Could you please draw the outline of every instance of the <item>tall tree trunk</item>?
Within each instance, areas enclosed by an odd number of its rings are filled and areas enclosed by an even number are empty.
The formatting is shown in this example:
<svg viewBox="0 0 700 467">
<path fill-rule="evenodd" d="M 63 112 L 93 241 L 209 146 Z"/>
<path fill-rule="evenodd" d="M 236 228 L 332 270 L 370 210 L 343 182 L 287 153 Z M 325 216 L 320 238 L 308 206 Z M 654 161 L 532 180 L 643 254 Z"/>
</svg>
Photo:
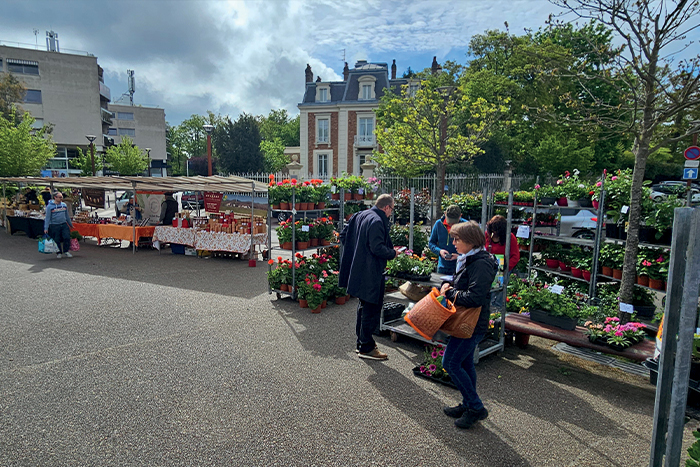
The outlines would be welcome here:
<svg viewBox="0 0 700 467">
<path fill-rule="evenodd" d="M 446 163 L 441 161 L 436 167 L 437 178 L 436 189 L 437 193 L 436 194 L 437 209 L 436 210 L 438 219 L 443 215 L 442 206 L 442 197 L 444 194 Z"/>
</svg>

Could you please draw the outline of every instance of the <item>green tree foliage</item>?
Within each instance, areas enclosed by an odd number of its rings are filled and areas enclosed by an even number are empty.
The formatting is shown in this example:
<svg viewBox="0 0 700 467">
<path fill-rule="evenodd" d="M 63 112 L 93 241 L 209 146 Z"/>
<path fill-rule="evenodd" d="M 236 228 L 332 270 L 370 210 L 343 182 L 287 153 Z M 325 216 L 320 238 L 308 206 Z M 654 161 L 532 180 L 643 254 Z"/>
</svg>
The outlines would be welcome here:
<svg viewBox="0 0 700 467">
<path fill-rule="evenodd" d="M 18 124 L 14 109 L 10 109 L 10 113 L 7 118 L 0 115 L 0 176 L 10 177 L 27 176 L 36 176 L 46 164 L 56 153 L 56 148 L 49 135 L 44 128 L 35 130 L 32 126 L 35 120 L 29 113 L 25 113 Z"/>
<path fill-rule="evenodd" d="M 286 164 L 290 162 L 288 158 L 284 153 L 285 146 L 299 146 L 300 130 L 300 119 L 298 115 L 294 118 L 290 118 L 286 110 L 272 110 L 267 117 L 263 116 L 258 117 L 260 124 L 260 133 L 262 140 L 259 147 L 263 157 L 263 166 L 265 171 L 273 173 L 277 172 L 283 169 Z"/>
<path fill-rule="evenodd" d="M 77 148 L 78 155 L 76 158 L 70 159 L 69 163 L 72 168 L 77 169 L 81 171 L 80 176 L 94 176 L 98 171 L 102 170 L 103 166 L 101 158 L 99 155 L 95 154 L 94 159 L 94 169 L 95 173 L 93 173 L 93 164 L 92 155 L 89 147 L 86 153 L 82 152 L 81 148 Z"/>
<path fill-rule="evenodd" d="M 260 146 L 260 150 L 264 159 L 263 166 L 265 171 L 271 173 L 276 173 L 282 170 L 290 161 L 288 157 L 284 153 L 285 146 L 280 138 L 276 138 L 272 141 L 266 140 L 261 141 Z"/>
<path fill-rule="evenodd" d="M 147 154 L 138 147 L 133 145 L 133 141 L 128 136 L 123 136 L 121 141 L 118 145 L 109 147 L 106 152 L 105 157 L 105 163 L 110 166 L 112 170 L 124 176 L 133 176 L 142 175 L 148 167 L 149 161 Z"/>
<path fill-rule="evenodd" d="M 259 172 L 263 170 L 263 159 L 260 147 L 261 138 L 259 124 L 255 117 L 243 112 L 234 123 L 228 118 L 224 119 L 223 123 L 214 130 L 214 142 L 218 156 L 220 170 L 227 173 L 254 172 Z"/>
<path fill-rule="evenodd" d="M 179 125 L 174 127 L 168 126 L 166 130 L 168 139 L 168 146 L 167 150 L 170 155 L 170 159 L 172 170 L 174 175 L 185 175 L 187 170 L 187 155 L 191 158 L 202 157 L 207 157 L 207 135 L 204 129 L 204 124 L 211 124 L 216 128 L 220 126 L 222 122 L 221 117 L 215 115 L 209 110 L 207 116 L 203 116 L 194 114 Z M 212 157 L 216 161 L 216 150 L 212 142 Z M 214 140 L 216 132 L 211 136 Z"/>
<path fill-rule="evenodd" d="M 3 75 L 0 79 L 0 116 L 1 116 L 8 120 L 21 118 L 22 109 L 17 104 L 18 102 L 22 102 L 26 93 L 26 88 L 21 82 L 17 80 L 13 74 L 9 73 L 3 73 Z M 17 112 L 12 112 L 13 107 L 17 108 Z"/>
</svg>

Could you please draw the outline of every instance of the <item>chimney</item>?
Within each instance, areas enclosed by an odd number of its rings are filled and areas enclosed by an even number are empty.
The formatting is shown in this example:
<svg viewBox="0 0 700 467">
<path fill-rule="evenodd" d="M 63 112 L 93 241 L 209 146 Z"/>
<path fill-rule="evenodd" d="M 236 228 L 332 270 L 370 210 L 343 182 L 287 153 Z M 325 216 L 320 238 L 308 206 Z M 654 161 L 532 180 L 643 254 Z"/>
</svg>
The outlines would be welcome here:
<svg viewBox="0 0 700 467">
<path fill-rule="evenodd" d="M 431 73 L 432 75 L 436 75 L 437 73 L 441 68 L 436 59 L 436 56 L 434 56 L 431 67 Z"/>
<path fill-rule="evenodd" d="M 391 79 L 394 80 L 396 79 L 396 72 L 397 70 L 396 61 L 394 58 L 393 61 L 391 68 Z"/>
<path fill-rule="evenodd" d="M 349 67 L 347 62 L 345 62 L 343 73 L 344 81 L 347 81 L 349 76 Z"/>
<path fill-rule="evenodd" d="M 307 66 L 305 70 L 305 82 L 313 82 L 313 74 L 311 68 L 309 64 L 307 64 Z"/>
</svg>

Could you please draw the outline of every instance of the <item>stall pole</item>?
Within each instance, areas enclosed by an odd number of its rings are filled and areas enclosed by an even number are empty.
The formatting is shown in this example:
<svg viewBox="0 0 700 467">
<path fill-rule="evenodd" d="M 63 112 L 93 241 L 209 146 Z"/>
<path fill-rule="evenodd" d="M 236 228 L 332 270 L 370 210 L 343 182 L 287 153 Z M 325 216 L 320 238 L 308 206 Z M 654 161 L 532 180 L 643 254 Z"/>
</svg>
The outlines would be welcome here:
<svg viewBox="0 0 700 467">
<path fill-rule="evenodd" d="M 481 222 L 481 226 L 482 230 L 485 230 L 487 221 L 488 209 L 488 194 L 487 187 L 485 186 L 483 187 L 482 198 L 482 203 Z"/>
<path fill-rule="evenodd" d="M 597 303 L 596 295 L 597 289 L 597 279 L 599 263 L 599 257 L 602 239 L 602 228 L 604 221 L 604 217 L 605 213 L 604 209 L 605 197 L 605 172 L 603 172 L 600 190 L 599 206 L 597 212 L 597 219 L 593 257 L 593 261 L 591 269 L 591 278 L 589 292 L 589 304 L 593 305 L 593 304 Z"/>
<path fill-rule="evenodd" d="M 539 201 L 539 197 L 538 190 L 535 190 L 534 200 L 533 205 L 533 212 L 530 233 L 529 257 L 528 258 L 528 282 L 531 278 L 531 272 L 532 268 L 534 247 L 535 237 L 535 232 L 537 212 L 538 205 Z M 539 175 L 536 180 L 536 185 L 540 184 L 539 183 Z"/>
<path fill-rule="evenodd" d="M 292 294 L 293 300 L 296 295 L 298 297 L 296 281 L 296 248 L 295 225 L 295 218 L 296 214 L 295 203 L 295 188 L 293 185 L 292 190 L 291 224 L 292 232 L 292 281 L 293 287 Z"/>
<path fill-rule="evenodd" d="M 254 259 L 254 227 L 253 229 L 254 221 L 254 207 L 255 185 L 254 180 L 251 184 L 251 218 L 250 229 L 251 239 L 250 250 L 249 255 L 250 253 L 249 260 Z"/>
<path fill-rule="evenodd" d="M 506 306 L 508 294 L 508 286 L 510 278 L 510 265 L 509 267 L 511 249 L 513 246 L 511 243 L 512 218 L 513 200 L 513 192 L 512 183 L 509 183 L 510 188 L 509 195 L 507 217 L 506 242 L 504 260 L 504 275 L 502 297 L 503 308 L 501 314 L 501 323 L 499 331 L 499 343 L 503 345 L 505 341 L 505 322 L 507 309 Z M 516 242 L 515 248 L 519 248 Z"/>
<path fill-rule="evenodd" d="M 7 226 L 7 215 L 6 217 L 7 209 L 6 188 L 6 181 L 3 181 L 3 226 Z"/>
<path fill-rule="evenodd" d="M 415 188 L 411 186 L 410 209 L 409 235 L 409 248 L 412 252 L 413 248 L 413 235 L 414 219 L 415 197 Z"/>
<path fill-rule="evenodd" d="M 136 246 L 138 240 L 136 237 L 136 220 L 135 216 L 136 210 L 135 204 L 132 209 L 131 215 L 132 225 L 133 226 L 132 231 L 132 239 L 133 237 L 132 246 L 132 254 L 135 254 Z M 132 190 L 134 199 L 134 203 L 137 204 L 136 193 L 136 182 L 132 182 Z"/>
</svg>

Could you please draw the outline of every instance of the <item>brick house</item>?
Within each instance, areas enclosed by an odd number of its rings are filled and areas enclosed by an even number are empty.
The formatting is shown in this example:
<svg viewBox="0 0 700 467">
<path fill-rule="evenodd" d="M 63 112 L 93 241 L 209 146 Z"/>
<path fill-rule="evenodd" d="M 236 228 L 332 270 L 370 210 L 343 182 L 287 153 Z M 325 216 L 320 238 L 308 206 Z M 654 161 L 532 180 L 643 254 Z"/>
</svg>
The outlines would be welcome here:
<svg viewBox="0 0 700 467">
<path fill-rule="evenodd" d="M 346 61 L 343 73 L 343 81 L 323 82 L 319 76 L 315 82 L 309 64 L 305 71 L 306 87 L 303 100 L 298 106 L 300 113 L 300 135 L 299 162 L 303 167 L 300 172 L 311 178 L 327 179 L 345 173 L 361 175 L 360 167 L 377 147 L 376 138 L 374 134 L 375 124 L 374 110 L 379 107 L 379 101 L 387 88 L 391 88 L 394 93 L 400 93 L 402 85 L 418 86 L 418 80 L 404 79 L 397 79 L 395 59 L 391 67 L 391 77 L 386 63 L 371 63 L 360 59 L 351 70 Z"/>
</svg>

